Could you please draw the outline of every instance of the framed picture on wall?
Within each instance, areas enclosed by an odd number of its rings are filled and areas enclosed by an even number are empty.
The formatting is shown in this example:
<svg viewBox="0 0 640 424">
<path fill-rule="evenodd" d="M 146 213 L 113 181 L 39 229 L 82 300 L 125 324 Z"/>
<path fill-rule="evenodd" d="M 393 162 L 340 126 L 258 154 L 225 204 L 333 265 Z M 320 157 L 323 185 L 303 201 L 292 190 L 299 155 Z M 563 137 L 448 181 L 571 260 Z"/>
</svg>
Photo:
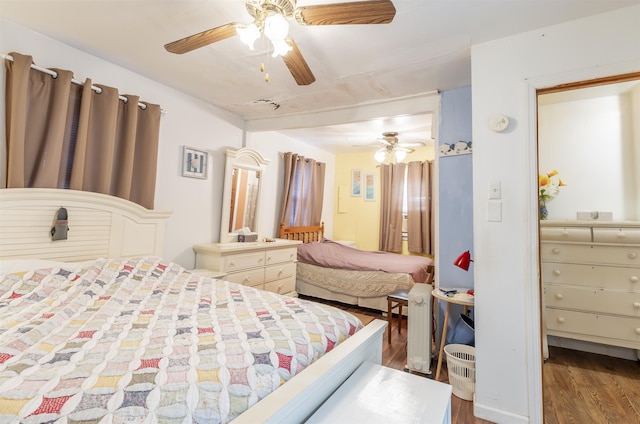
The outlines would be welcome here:
<svg viewBox="0 0 640 424">
<path fill-rule="evenodd" d="M 364 173 L 364 201 L 375 201 L 375 173 Z"/>
<path fill-rule="evenodd" d="M 207 169 L 208 155 L 206 151 L 199 150 L 191 147 L 183 146 L 182 157 L 182 176 L 187 177 L 205 179 L 207 178 Z"/>
<path fill-rule="evenodd" d="M 351 172 L 351 196 L 361 196 L 362 194 L 362 174 L 360 169 L 352 169 Z"/>
</svg>

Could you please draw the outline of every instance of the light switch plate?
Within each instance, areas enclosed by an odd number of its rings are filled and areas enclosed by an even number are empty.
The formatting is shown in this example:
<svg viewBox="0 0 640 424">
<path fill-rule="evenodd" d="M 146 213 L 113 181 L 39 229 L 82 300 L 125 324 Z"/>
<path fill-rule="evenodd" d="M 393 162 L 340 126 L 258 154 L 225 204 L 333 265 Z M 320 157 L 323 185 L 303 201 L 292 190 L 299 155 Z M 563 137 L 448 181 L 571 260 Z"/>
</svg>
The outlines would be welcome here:
<svg viewBox="0 0 640 424">
<path fill-rule="evenodd" d="M 488 221 L 491 222 L 501 222 L 502 220 L 502 213 L 501 209 L 502 203 L 501 201 L 497 202 L 493 201 L 489 201 L 488 206 Z"/>
<path fill-rule="evenodd" d="M 501 199 L 501 183 L 499 182 L 493 182 L 489 184 L 489 199 Z"/>
</svg>

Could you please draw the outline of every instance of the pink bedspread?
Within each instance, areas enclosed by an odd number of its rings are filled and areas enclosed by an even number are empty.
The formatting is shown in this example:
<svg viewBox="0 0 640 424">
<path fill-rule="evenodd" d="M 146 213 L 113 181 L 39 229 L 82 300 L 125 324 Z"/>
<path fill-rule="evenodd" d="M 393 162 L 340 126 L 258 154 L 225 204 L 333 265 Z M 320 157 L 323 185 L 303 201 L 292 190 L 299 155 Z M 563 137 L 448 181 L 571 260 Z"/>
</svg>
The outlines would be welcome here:
<svg viewBox="0 0 640 424">
<path fill-rule="evenodd" d="M 307 243 L 298 246 L 297 253 L 298 261 L 309 264 L 329 268 L 362 271 L 382 271 L 392 273 L 404 273 L 411 274 L 415 283 L 424 283 L 427 276 L 427 267 L 433 264 L 433 260 L 427 257 L 402 255 L 393 253 L 377 251 L 361 251 L 324 238 L 323 241 Z"/>
</svg>

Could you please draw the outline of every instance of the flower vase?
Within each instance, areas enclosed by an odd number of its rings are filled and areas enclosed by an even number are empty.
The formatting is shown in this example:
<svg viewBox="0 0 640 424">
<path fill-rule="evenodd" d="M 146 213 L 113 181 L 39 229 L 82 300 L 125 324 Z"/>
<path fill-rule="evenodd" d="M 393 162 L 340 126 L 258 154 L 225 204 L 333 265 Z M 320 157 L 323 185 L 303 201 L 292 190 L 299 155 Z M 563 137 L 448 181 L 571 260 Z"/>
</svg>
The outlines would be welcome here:
<svg viewBox="0 0 640 424">
<path fill-rule="evenodd" d="M 548 216 L 548 210 L 546 206 L 546 202 L 545 201 L 541 199 L 539 203 L 539 214 L 540 220 L 546 220 Z"/>
</svg>

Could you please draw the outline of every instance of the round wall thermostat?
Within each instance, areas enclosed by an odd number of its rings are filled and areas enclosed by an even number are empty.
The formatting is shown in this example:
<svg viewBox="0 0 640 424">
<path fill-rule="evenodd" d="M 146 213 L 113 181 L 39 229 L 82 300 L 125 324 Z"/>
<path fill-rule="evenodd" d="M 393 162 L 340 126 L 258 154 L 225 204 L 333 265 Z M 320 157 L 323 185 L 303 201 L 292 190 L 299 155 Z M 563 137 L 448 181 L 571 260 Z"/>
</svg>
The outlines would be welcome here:
<svg viewBox="0 0 640 424">
<path fill-rule="evenodd" d="M 500 132 L 504 131 L 508 128 L 509 124 L 509 118 L 504 115 L 499 114 L 491 117 L 489 121 L 489 125 L 490 129 L 496 132 Z"/>
</svg>

